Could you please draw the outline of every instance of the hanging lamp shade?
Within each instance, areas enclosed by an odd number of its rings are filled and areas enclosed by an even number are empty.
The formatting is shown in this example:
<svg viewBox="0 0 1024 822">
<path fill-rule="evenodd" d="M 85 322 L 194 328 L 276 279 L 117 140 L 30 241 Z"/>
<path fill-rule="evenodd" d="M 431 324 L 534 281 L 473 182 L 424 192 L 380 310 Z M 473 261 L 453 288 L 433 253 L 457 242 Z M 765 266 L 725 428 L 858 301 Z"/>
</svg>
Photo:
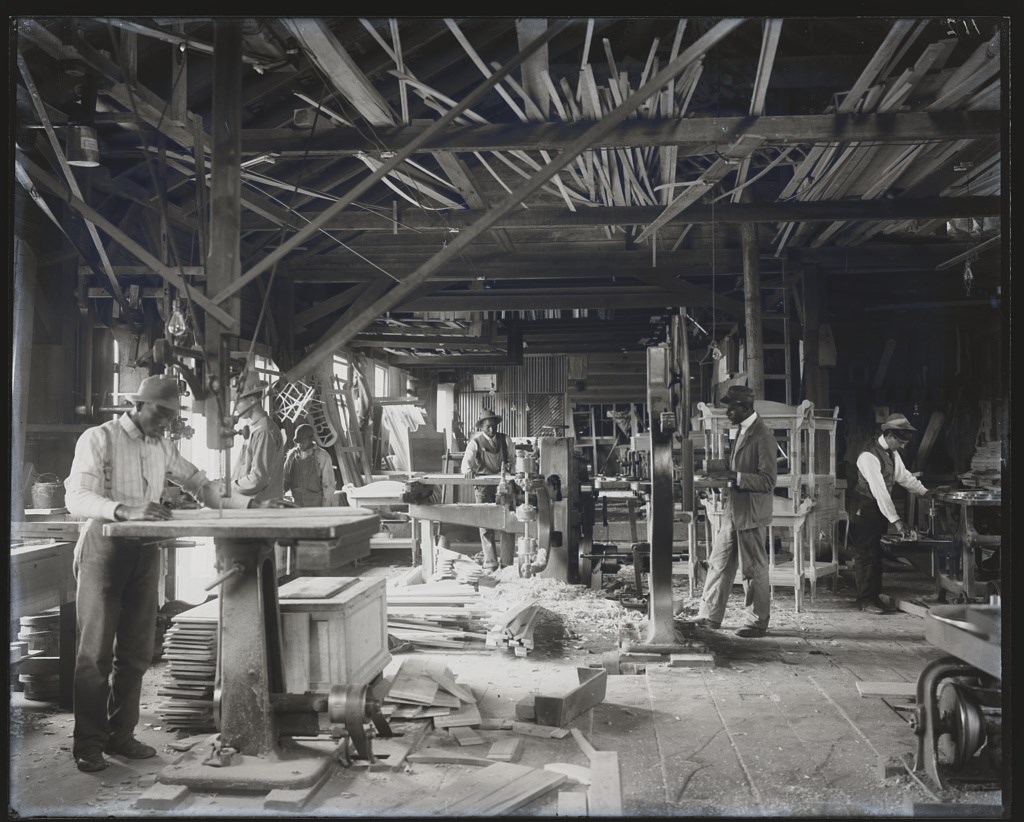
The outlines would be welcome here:
<svg viewBox="0 0 1024 822">
<path fill-rule="evenodd" d="M 98 140 L 94 127 L 83 125 L 69 127 L 67 141 L 67 160 L 70 165 L 81 167 L 97 167 L 100 163 Z"/>
</svg>

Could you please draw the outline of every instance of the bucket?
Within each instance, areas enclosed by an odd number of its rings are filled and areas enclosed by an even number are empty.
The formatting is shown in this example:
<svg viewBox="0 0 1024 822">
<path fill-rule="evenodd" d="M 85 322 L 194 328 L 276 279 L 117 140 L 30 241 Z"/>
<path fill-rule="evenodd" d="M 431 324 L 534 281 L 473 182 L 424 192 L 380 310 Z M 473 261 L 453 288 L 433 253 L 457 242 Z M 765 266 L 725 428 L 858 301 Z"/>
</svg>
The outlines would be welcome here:
<svg viewBox="0 0 1024 822">
<path fill-rule="evenodd" d="M 59 478 L 54 474 L 41 474 L 37 481 L 32 487 L 32 507 L 42 509 L 63 508 L 65 504 L 65 487 Z"/>
</svg>

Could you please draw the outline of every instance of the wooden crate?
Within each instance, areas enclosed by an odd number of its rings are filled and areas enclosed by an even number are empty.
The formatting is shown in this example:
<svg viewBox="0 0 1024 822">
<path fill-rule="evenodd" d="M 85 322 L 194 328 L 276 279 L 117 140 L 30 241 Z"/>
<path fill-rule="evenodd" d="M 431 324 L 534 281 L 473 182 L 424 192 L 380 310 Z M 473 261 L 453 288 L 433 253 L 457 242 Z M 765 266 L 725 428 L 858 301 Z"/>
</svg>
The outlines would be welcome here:
<svg viewBox="0 0 1024 822">
<path fill-rule="evenodd" d="M 327 690 L 333 685 L 366 685 L 390 663 L 387 639 L 386 583 L 384 579 L 356 579 L 355 582 L 332 596 L 320 599 L 280 599 L 286 688 L 290 693 L 301 693 L 307 690 Z M 281 587 L 280 593 L 287 593 L 288 586 L 302 583 L 306 578 L 301 577 Z M 317 577 L 320 582 L 329 578 Z"/>
<path fill-rule="evenodd" d="M 362 558 L 370 555 L 370 536 L 360 538 L 334 541 L 298 540 L 295 549 L 295 572 L 317 574 L 335 571 Z"/>
</svg>

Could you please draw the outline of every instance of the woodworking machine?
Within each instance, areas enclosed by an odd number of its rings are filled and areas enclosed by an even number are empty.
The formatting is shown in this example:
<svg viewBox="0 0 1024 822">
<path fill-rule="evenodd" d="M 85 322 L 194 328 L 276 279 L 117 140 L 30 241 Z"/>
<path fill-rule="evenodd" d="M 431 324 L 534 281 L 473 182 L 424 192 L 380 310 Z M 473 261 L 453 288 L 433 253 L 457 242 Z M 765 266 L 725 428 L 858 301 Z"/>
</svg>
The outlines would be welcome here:
<svg viewBox="0 0 1024 822">
<path fill-rule="evenodd" d="M 940 791 L 954 783 L 964 787 L 991 787 L 998 784 L 1002 763 L 1001 608 L 999 597 L 993 596 L 987 605 L 943 605 L 932 607 L 925 617 L 925 635 L 928 641 L 949 654 L 928 664 L 919 677 L 917 685 L 917 703 L 912 724 L 918 739 L 914 769 L 925 773 Z"/>
<path fill-rule="evenodd" d="M 275 563 L 275 542 L 291 543 L 300 539 L 331 540 L 341 538 L 346 525 L 357 519 L 380 519 L 367 509 L 334 507 L 293 509 L 211 510 L 176 512 L 171 520 L 110 523 L 103 526 L 105 536 L 162 540 L 190 537 L 213 537 L 216 547 L 218 575 L 207 588 L 220 586 L 214 712 L 217 733 L 208 745 L 191 750 L 182 761 L 167 766 L 158 777 L 161 782 L 183 785 L 198 790 L 262 791 L 305 788 L 319 783 L 336 760 L 346 764 L 354 755 L 374 762 L 370 739 L 393 735 L 369 686 L 334 685 L 324 692 L 286 693 L 282 649 L 283 645 Z M 297 743 L 294 738 L 320 735 L 321 714 L 325 714 L 335 743 L 332 751 Z"/>
</svg>

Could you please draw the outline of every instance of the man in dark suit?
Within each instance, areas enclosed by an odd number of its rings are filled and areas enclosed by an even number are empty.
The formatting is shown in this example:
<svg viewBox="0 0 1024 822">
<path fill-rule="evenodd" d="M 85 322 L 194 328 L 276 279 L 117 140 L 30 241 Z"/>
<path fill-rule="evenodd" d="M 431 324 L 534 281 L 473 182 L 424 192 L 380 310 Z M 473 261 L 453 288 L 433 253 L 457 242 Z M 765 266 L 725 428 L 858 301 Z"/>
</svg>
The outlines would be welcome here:
<svg viewBox="0 0 1024 822">
<path fill-rule="evenodd" d="M 741 637 L 760 637 L 766 634 L 770 616 L 770 584 L 765 542 L 767 527 L 772 523 L 773 495 L 777 477 L 777 444 L 774 434 L 754 410 L 754 391 L 748 387 L 733 385 L 722 399 L 728 419 L 739 428 L 732 449 L 729 469 L 718 473 L 715 478 L 728 480 L 723 518 L 714 542 L 697 621 L 700 626 L 715 629 L 721 627 L 729 594 L 734 581 L 738 561 L 744 582 L 746 611 L 745 624 L 734 632 Z"/>
</svg>

